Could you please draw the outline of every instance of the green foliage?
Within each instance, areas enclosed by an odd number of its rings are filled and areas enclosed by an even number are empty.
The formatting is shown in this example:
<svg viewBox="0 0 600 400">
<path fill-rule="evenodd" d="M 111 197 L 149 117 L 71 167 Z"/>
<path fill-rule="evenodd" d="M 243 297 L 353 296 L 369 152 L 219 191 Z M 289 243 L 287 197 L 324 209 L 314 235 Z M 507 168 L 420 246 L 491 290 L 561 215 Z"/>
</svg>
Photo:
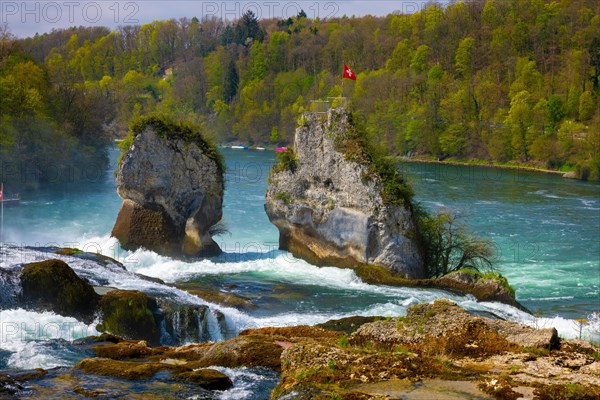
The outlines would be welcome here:
<svg viewBox="0 0 600 400">
<path fill-rule="evenodd" d="M 334 370 L 336 369 L 336 365 L 335 361 L 331 359 L 331 360 L 328 361 L 328 368 L 333 371 Z"/>
<path fill-rule="evenodd" d="M 164 115 L 149 115 L 151 116 L 140 117 L 132 121 L 130 125 L 130 138 L 123 141 L 119 147 L 122 151 L 129 148 L 132 143 L 132 139 L 143 132 L 148 128 L 152 128 L 158 136 L 170 140 L 182 140 L 188 143 L 194 143 L 202 150 L 205 155 L 216 163 L 221 172 L 225 172 L 225 166 L 222 155 L 218 151 L 215 145 L 210 142 L 203 134 L 200 127 L 186 121 L 182 122 L 176 121 L 169 117 Z"/>
<path fill-rule="evenodd" d="M 475 39 L 468 37 L 460 41 L 458 49 L 456 53 L 456 71 L 464 77 L 470 77 L 472 74 L 474 65 L 473 54 L 474 49 L 475 45 Z"/>
<path fill-rule="evenodd" d="M 515 295 L 515 291 L 513 287 L 509 283 L 506 277 L 499 273 L 492 271 L 483 272 L 479 270 L 470 268 L 463 268 L 456 271 L 458 272 L 465 273 L 474 276 L 478 279 L 487 279 L 496 281 L 500 283 L 510 294 L 514 299 Z"/>
<path fill-rule="evenodd" d="M 547 385 L 539 384 L 534 393 L 536 399 L 543 400 L 590 400 L 597 399 L 600 394 L 600 389 L 598 386 L 590 385 L 586 386 L 575 383 L 567 384 L 562 385 L 558 384 Z"/>
<path fill-rule="evenodd" d="M 287 193 L 283 192 L 279 192 L 275 194 L 275 198 L 279 200 L 281 200 L 287 205 L 289 205 L 293 203 L 293 198 Z"/>
<path fill-rule="evenodd" d="M 334 139 L 334 145 L 338 151 L 343 152 L 345 159 L 369 166 L 369 173 L 370 175 L 379 177 L 382 183 L 382 197 L 387 204 L 402 205 L 412 208 L 412 199 L 415 193 L 399 171 L 398 167 L 394 160 L 388 156 L 387 150 L 382 146 L 378 146 L 374 145 L 365 128 L 364 123 L 360 122 L 359 118 L 352 114 L 350 120 L 350 126 L 343 133 L 335 132 L 336 128 L 334 121 L 334 126 L 330 128 L 335 136 Z M 361 178 L 365 181 L 369 180 L 368 175 Z M 333 118 L 337 118 L 334 114 Z"/>
<path fill-rule="evenodd" d="M 477 236 L 468 230 L 465 224 L 460 221 L 457 216 L 446 213 L 442 213 L 435 215 L 428 215 L 419 209 L 419 229 L 422 236 L 423 251 L 428 277 L 439 277 L 458 270 L 472 270 L 478 272 L 484 272 L 492 268 L 493 247 L 491 242 Z"/>
<path fill-rule="evenodd" d="M 348 339 L 346 335 L 341 335 L 337 342 L 337 343 L 339 346 L 345 348 L 349 346 L 349 344 Z"/>
<path fill-rule="evenodd" d="M 293 173 L 296 171 L 297 165 L 297 157 L 292 149 L 288 149 L 287 151 L 283 151 L 279 153 L 277 153 L 276 158 L 277 163 L 273 169 L 274 172 L 289 171 Z"/>
<path fill-rule="evenodd" d="M 275 143 L 279 142 L 280 138 L 280 133 L 277 127 L 273 127 L 271 131 L 271 133 L 270 140 Z"/>
<path fill-rule="evenodd" d="M 44 159 L 61 159 L 52 143 L 67 143 L 68 162 L 76 160 L 79 144 L 100 150 L 110 139 L 124 136 L 130 120 L 157 112 L 179 120 L 189 120 L 203 127 L 205 133 L 222 141 L 269 144 L 273 127 L 279 129 L 278 144 L 290 143 L 299 116 L 316 105 L 310 101 L 341 94 L 340 67 L 346 60 L 359 75 L 357 82 L 345 82 L 343 94 L 351 100 L 374 147 L 382 146 L 394 154 L 492 162 L 514 162 L 559 169 L 565 165 L 578 166 L 581 177 L 598 178 L 599 159 L 596 132 L 600 132 L 599 90 L 600 45 L 598 8 L 593 0 L 571 1 L 521 0 L 508 3 L 499 1 L 452 2 L 443 6 L 433 4 L 413 14 L 378 17 L 311 19 L 303 14 L 280 21 L 261 21 L 249 10 L 237 21 L 187 19 L 158 21 L 136 27 L 104 28 L 70 28 L 19 40 L 4 32 L 0 36 L 0 144 L 1 159 L 37 165 L 45 172 Z M 588 128 L 571 138 L 568 146 L 557 134 L 567 119 Z M 45 133 L 39 144 L 32 133 L 42 126 Z"/>
</svg>

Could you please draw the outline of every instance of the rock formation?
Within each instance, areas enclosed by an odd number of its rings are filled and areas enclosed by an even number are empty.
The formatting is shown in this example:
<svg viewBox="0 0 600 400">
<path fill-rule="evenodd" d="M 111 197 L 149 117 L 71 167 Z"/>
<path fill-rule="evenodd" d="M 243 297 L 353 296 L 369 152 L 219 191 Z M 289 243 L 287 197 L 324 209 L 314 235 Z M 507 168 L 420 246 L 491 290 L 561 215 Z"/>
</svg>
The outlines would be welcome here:
<svg viewBox="0 0 600 400">
<path fill-rule="evenodd" d="M 372 159 L 356 138 L 356 133 L 349 114 L 342 109 L 331 109 L 328 114 L 308 113 L 301 117 L 301 124 L 295 133 L 294 152 L 287 155 L 288 160 L 275 167 L 270 177 L 266 200 L 266 211 L 272 223 L 278 227 L 280 234 L 280 248 L 288 250 L 297 256 L 314 263 L 348 267 L 364 264 L 378 265 L 407 278 L 422 278 L 425 274 L 422 259 L 418 249 L 415 217 L 408 201 L 403 201 L 393 189 L 397 183 L 386 181 L 378 171 Z"/>
<path fill-rule="evenodd" d="M 153 117 L 144 120 L 132 129 L 134 136 L 133 143 L 123 158 L 116 178 L 117 192 L 124 201 L 112 232 L 124 248 L 133 250 L 142 247 L 164 255 L 183 258 L 188 257 L 214 256 L 222 252 L 210 236 L 209 229 L 221 219 L 224 186 L 222 164 L 214 146 L 207 143 L 198 132 L 192 128 Z"/>
<path fill-rule="evenodd" d="M 517 323 L 472 315 L 448 300 L 438 300 L 431 304 L 417 304 L 408 308 L 406 316 L 394 318 L 349 319 L 325 323 L 320 326 L 273 327 L 245 330 L 237 337 L 220 342 L 190 344 L 179 347 L 152 347 L 146 340 L 123 340 L 106 334 L 79 342 L 96 355 L 85 359 L 70 369 L 38 370 L 26 375 L 11 376 L 0 374 L 0 394 L 19 395 L 25 388 L 37 397 L 60 398 L 68 390 L 88 396 L 113 398 L 150 389 L 150 395 L 156 394 L 150 385 L 158 382 L 163 398 L 179 398 L 183 389 L 205 398 L 215 398 L 202 390 L 224 390 L 231 386 L 229 378 L 209 367 L 261 367 L 259 375 L 272 381 L 271 399 L 394 399 L 398 398 L 451 399 L 477 398 L 524 399 L 596 399 L 600 394 L 600 365 L 598 358 L 600 348 L 587 341 L 576 339 L 557 340 L 556 329 L 536 329 Z M 102 385 L 98 386 L 98 375 L 103 376 Z M 265 391 L 259 398 L 270 398 Z M 269 374 L 267 368 L 281 374 Z"/>
<path fill-rule="evenodd" d="M 20 279 L 21 287 L 21 300 L 26 308 L 45 311 L 52 311 L 58 314 L 77 318 L 89 324 L 93 321 L 99 297 L 89 283 L 77 276 L 75 272 L 64 262 L 56 259 L 26 264 L 23 268 Z"/>
</svg>

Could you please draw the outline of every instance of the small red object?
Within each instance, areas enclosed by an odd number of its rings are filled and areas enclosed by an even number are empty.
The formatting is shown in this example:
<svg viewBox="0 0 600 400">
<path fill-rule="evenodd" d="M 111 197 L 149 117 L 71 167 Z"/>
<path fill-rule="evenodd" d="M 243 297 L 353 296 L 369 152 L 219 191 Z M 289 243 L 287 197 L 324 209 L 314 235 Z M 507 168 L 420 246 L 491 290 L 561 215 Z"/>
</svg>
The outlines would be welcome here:
<svg viewBox="0 0 600 400">
<path fill-rule="evenodd" d="M 352 80 L 356 80 L 356 75 L 345 63 L 344 65 L 344 69 L 343 78 L 351 79 Z"/>
</svg>

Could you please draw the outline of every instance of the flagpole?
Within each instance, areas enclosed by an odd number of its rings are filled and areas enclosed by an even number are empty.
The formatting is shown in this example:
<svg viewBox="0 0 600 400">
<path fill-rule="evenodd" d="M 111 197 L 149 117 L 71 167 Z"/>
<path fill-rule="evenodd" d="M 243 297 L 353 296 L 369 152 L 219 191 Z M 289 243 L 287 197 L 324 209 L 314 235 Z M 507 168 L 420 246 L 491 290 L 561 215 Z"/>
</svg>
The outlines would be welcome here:
<svg viewBox="0 0 600 400">
<path fill-rule="evenodd" d="M 341 96 L 340 97 L 344 98 L 344 83 L 345 77 L 344 79 L 345 67 L 346 63 L 344 61 L 343 65 L 344 65 L 343 69 L 344 68 L 342 79 L 342 83 L 341 88 L 342 88 L 341 92 Z"/>
</svg>

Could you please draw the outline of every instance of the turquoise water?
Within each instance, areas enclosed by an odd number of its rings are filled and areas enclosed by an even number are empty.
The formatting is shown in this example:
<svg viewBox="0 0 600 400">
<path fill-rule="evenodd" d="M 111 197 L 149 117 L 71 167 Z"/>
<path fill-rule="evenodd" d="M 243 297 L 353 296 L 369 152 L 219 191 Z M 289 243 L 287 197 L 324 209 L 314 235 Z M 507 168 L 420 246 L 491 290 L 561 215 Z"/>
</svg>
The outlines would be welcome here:
<svg viewBox="0 0 600 400">
<path fill-rule="evenodd" d="M 546 315 L 560 314 L 564 316 L 581 318 L 585 313 L 600 310 L 600 184 L 563 179 L 559 176 L 520 170 L 511 170 L 480 167 L 446 166 L 430 164 L 404 164 L 403 169 L 413 184 L 419 200 L 430 210 L 444 208 L 460 212 L 464 215 L 464 219 L 474 231 L 493 240 L 496 248 L 496 268 L 507 277 L 516 290 L 518 300 L 532 311 Z"/>
<path fill-rule="evenodd" d="M 465 222 L 476 232 L 492 239 L 497 249 L 497 269 L 507 277 L 516 290 L 519 301 L 540 316 L 534 317 L 504 304 L 476 302 L 471 296 L 461 296 L 438 290 L 390 287 L 364 284 L 352 271 L 329 267 L 318 268 L 277 249 L 278 233 L 264 212 L 264 197 L 269 169 L 274 161 L 274 153 L 224 149 L 228 170 L 223 216 L 230 232 L 216 239 L 225 252 L 221 257 L 189 263 L 177 261 L 143 250 L 124 252 L 110 233 L 121 204 L 116 193 L 113 174 L 118 152 L 111 152 L 112 165 L 99 180 L 80 184 L 61 184 L 22 195 L 20 206 L 5 209 L 5 242 L 11 244 L 0 251 L 0 268 L 10 268 L 16 264 L 47 258 L 46 254 L 22 246 L 67 246 L 104 254 L 119 259 L 129 270 L 111 269 L 67 256 L 61 256 L 77 273 L 95 284 L 138 290 L 184 303 L 203 304 L 226 315 L 226 331 L 217 327 L 214 315 L 208 320 L 211 340 L 221 340 L 253 327 L 313 324 L 354 315 L 403 316 L 410 305 L 446 297 L 471 310 L 492 312 L 502 318 L 519 321 L 537 327 L 556 327 L 562 336 L 577 337 L 579 332 L 572 318 L 585 318 L 600 309 L 600 185 L 563 179 L 552 175 L 497 169 L 419 164 L 403 164 L 402 168 L 414 187 L 419 201 L 429 210 L 446 209 L 462 213 Z M 43 313 L 13 309 L 0 309 L 0 368 L 24 369 L 69 366 L 89 355 L 71 340 L 97 334 L 96 323 L 88 325 L 48 312 Z M 219 394 L 220 399 L 260 399 L 273 388 L 279 378 L 271 373 L 226 369 L 235 384 L 234 388 Z M 257 308 L 241 311 L 209 303 L 174 287 L 148 281 L 128 271 L 160 278 L 168 284 L 233 292 L 250 300 Z M 600 321 L 596 318 L 584 331 L 584 337 L 600 340 Z M 11 284 L 0 280 L 0 294 L 11 290 Z"/>
<path fill-rule="evenodd" d="M 99 251 L 124 261 L 129 269 L 161 278 L 169 282 L 195 282 L 200 286 L 222 288 L 236 286 L 236 293 L 252 298 L 262 306 L 255 312 L 260 316 L 295 311 L 322 313 L 345 313 L 387 303 L 390 299 L 381 295 L 382 289 L 363 291 L 322 284 L 325 274 L 335 280 L 337 275 L 346 273 L 335 269 L 318 269 L 277 250 L 278 233 L 263 211 L 268 172 L 275 158 L 271 152 L 223 149 L 228 166 L 223 215 L 230 232 L 216 239 L 226 254 L 215 259 L 198 263 L 180 263 L 146 252 L 126 253 L 108 237 L 121 203 L 116 193 L 112 171 L 118 152 L 111 152 L 112 166 L 101 179 L 81 184 L 62 184 L 31 193 L 23 193 L 21 206 L 5 209 L 5 242 L 21 245 L 55 245 L 77 247 L 90 251 Z M 558 176 L 517 170 L 407 163 L 401 167 L 415 188 L 417 200 L 430 210 L 448 209 L 462 214 L 466 223 L 476 232 L 493 240 L 497 250 L 496 268 L 507 277 L 516 290 L 519 301 L 536 313 L 548 316 L 583 317 L 600 309 L 600 184 L 562 179 Z M 415 295 L 407 290 L 403 301 Z M 339 302 L 339 297 L 352 300 Z"/>
</svg>

